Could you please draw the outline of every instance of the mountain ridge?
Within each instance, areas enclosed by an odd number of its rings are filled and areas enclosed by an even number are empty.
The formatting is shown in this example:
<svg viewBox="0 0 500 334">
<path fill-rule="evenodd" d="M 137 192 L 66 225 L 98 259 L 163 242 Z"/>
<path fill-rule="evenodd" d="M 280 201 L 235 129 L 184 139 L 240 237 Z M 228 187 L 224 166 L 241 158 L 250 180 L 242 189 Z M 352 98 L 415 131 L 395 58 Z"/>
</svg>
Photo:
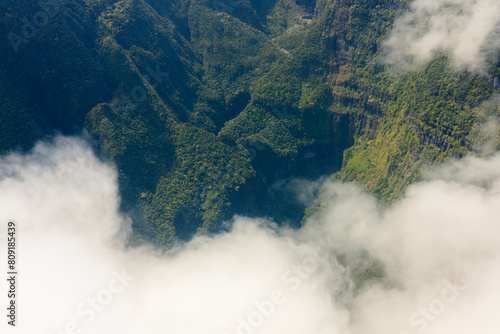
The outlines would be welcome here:
<svg viewBox="0 0 500 334">
<path fill-rule="evenodd" d="M 0 153 L 28 149 L 38 140 L 57 133 L 72 134 L 87 130 L 97 152 L 117 166 L 123 211 L 131 215 L 137 240 L 146 239 L 162 245 L 172 245 L 179 239 L 188 239 L 195 233 L 212 233 L 222 229 L 221 223 L 236 213 L 252 216 L 269 216 L 282 223 L 298 226 L 306 215 L 318 209 L 319 203 L 309 209 L 275 185 L 290 178 L 314 179 L 327 175 L 361 184 L 388 204 L 394 202 L 409 184 L 420 179 L 421 168 L 475 151 L 475 135 L 484 119 L 480 109 L 498 90 L 499 63 L 489 67 L 490 77 L 452 68 L 447 54 L 439 54 L 421 70 L 392 75 L 390 66 L 384 63 L 384 42 L 395 20 L 407 7 L 409 1 L 388 0 L 248 1 L 222 1 L 90 0 L 80 2 L 24 0 L 16 3 L 1 1 L 0 35 L 7 37 L 1 40 L 0 88 L 1 122 Z M 27 27 L 30 23 L 36 28 L 30 34 Z"/>
</svg>

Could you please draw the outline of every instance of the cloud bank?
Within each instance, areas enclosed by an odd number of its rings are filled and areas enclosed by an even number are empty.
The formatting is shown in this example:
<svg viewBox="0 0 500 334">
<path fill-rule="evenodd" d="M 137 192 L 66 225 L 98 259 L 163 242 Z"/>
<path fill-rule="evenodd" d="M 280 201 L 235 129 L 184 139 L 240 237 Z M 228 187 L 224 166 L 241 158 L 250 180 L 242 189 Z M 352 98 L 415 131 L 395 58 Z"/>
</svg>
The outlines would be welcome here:
<svg viewBox="0 0 500 334">
<path fill-rule="evenodd" d="M 393 29 L 384 45 L 386 50 L 386 62 L 397 67 L 408 69 L 418 67 L 430 61 L 439 52 L 446 52 L 456 68 L 485 73 L 488 64 L 498 60 L 498 53 L 500 49 L 500 2 L 496 0 L 413 0 L 409 6 L 409 10 L 396 20 Z"/>
<path fill-rule="evenodd" d="M 328 209 L 312 219 L 300 230 L 283 229 L 263 220 L 235 217 L 231 231 L 212 237 L 199 237 L 165 255 L 148 246 L 127 249 L 124 245 L 130 230 L 130 222 L 118 212 L 118 199 L 115 170 L 95 158 L 89 147 L 82 140 L 61 137 L 50 143 L 39 144 L 29 155 L 9 155 L 0 160 L 0 248 L 6 250 L 5 229 L 7 221 L 14 220 L 18 227 L 19 274 L 18 323 L 15 329 L 7 326 L 5 315 L 0 326 L 8 333 L 185 333 L 189 334 L 278 333 L 401 334 L 426 333 L 433 334 L 498 333 L 500 325 L 497 315 L 500 293 L 497 284 L 500 278 L 500 155 L 486 159 L 466 158 L 429 173 L 427 180 L 410 187 L 406 196 L 390 210 L 380 210 L 375 199 L 351 184 L 326 184 L 321 193 Z M 370 269 L 367 253 L 385 273 L 384 277 L 359 286 L 360 268 Z M 7 281 L 1 280 L 0 291 L 7 291 Z"/>
</svg>

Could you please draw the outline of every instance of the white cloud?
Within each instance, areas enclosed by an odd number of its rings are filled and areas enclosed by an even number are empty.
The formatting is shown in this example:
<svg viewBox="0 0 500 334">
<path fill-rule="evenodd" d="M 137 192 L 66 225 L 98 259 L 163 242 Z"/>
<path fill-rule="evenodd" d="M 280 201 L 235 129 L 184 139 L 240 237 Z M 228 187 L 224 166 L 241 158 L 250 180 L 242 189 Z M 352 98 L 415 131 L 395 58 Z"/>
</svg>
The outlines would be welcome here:
<svg viewBox="0 0 500 334">
<path fill-rule="evenodd" d="M 236 217 L 232 231 L 211 238 L 199 237 L 170 253 L 162 254 L 150 248 L 125 248 L 123 241 L 129 230 L 129 221 L 119 213 L 115 170 L 96 159 L 91 151 L 82 141 L 60 137 L 54 144 L 40 144 L 32 154 L 7 156 L 0 161 L 0 206 L 1 236 L 5 236 L 6 220 L 15 219 L 19 229 L 19 273 L 18 328 L 12 329 L 7 327 L 5 316 L 0 326 L 13 333 L 187 333 L 228 334 L 239 333 L 335 333 L 344 334 L 417 332 L 424 329 L 428 334 L 496 333 L 500 328 L 497 318 L 500 290 L 496 286 L 500 276 L 500 156 L 483 160 L 470 158 L 454 163 L 432 174 L 427 181 L 412 186 L 405 197 L 393 208 L 382 212 L 372 197 L 350 184 L 330 184 L 322 191 L 330 206 L 325 215 L 313 219 L 299 231 L 279 228 L 265 221 Z M 369 284 L 354 293 L 350 265 L 364 249 L 384 265 L 388 276 L 379 284 Z M 345 267 L 335 260 L 334 252 L 350 254 Z M 7 291 L 6 281 L 1 279 L 0 291 Z M 6 248 L 5 239 L 0 239 L 2 253 Z"/>
<path fill-rule="evenodd" d="M 385 43 L 387 63 L 404 68 L 417 67 L 428 62 L 439 52 L 446 52 L 450 57 L 455 67 L 484 73 L 488 64 L 493 60 L 498 59 L 498 52 L 500 48 L 500 2 L 496 0 L 413 0 L 410 4 L 409 10 L 396 20 L 393 29 Z"/>
</svg>

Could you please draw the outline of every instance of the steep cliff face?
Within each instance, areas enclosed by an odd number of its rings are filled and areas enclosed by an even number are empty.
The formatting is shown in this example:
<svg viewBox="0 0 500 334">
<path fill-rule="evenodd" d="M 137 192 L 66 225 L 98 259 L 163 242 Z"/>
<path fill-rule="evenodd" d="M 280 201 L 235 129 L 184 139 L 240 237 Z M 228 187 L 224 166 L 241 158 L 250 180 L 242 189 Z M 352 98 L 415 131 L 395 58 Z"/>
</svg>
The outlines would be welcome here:
<svg viewBox="0 0 500 334">
<path fill-rule="evenodd" d="M 299 224 L 307 205 L 295 200 L 282 186 L 289 177 L 315 178 L 336 173 L 344 180 L 356 180 L 388 202 L 398 197 L 408 184 L 418 179 L 421 166 L 464 154 L 473 148 L 470 132 L 478 127 L 478 107 L 498 90 L 499 65 L 489 67 L 489 75 L 452 70 L 445 55 L 437 56 L 424 69 L 393 75 L 384 64 L 383 43 L 395 19 L 409 1 L 320 0 L 316 1 L 183 0 L 63 1 L 0 1 L 1 62 L 0 67 L 0 152 L 31 147 L 37 140 L 60 132 L 70 134 L 86 131 L 102 156 L 116 164 L 123 201 L 122 208 L 133 217 L 137 236 L 151 239 L 160 244 L 173 244 L 177 238 L 188 238 L 198 230 L 209 232 L 219 230 L 221 221 L 236 213 L 273 216 L 278 221 Z"/>
</svg>

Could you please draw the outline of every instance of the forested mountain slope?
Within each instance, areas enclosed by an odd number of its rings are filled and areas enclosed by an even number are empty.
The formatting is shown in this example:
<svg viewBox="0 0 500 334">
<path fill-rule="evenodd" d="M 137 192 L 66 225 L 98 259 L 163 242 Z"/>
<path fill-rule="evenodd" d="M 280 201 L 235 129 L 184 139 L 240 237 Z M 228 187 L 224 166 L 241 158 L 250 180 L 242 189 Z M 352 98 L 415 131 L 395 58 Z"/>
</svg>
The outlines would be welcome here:
<svg viewBox="0 0 500 334">
<path fill-rule="evenodd" d="M 88 133 L 99 154 L 117 165 L 124 209 L 133 219 L 137 237 L 150 239 L 159 244 L 170 245 L 199 231 L 212 232 L 221 229 L 221 222 L 236 213 L 257 216 L 266 215 L 293 225 L 299 224 L 309 203 L 300 202 L 286 192 L 286 180 L 292 177 L 314 179 L 326 175 L 360 183 L 388 203 L 396 199 L 409 183 L 419 179 L 422 166 L 462 156 L 475 148 L 474 144 L 485 140 L 480 128 L 490 114 L 498 113 L 497 104 L 489 104 L 486 112 L 483 102 L 493 98 L 498 88 L 500 63 L 488 65 L 487 73 L 452 69 L 446 54 L 439 54 L 422 68 L 397 73 L 384 63 L 384 42 L 395 20 L 407 7 L 409 1 L 391 0 L 190 0 L 153 0 L 15 1 L 0 0 L 0 107 L 0 153 L 28 149 L 39 139 L 56 134 Z"/>
</svg>

